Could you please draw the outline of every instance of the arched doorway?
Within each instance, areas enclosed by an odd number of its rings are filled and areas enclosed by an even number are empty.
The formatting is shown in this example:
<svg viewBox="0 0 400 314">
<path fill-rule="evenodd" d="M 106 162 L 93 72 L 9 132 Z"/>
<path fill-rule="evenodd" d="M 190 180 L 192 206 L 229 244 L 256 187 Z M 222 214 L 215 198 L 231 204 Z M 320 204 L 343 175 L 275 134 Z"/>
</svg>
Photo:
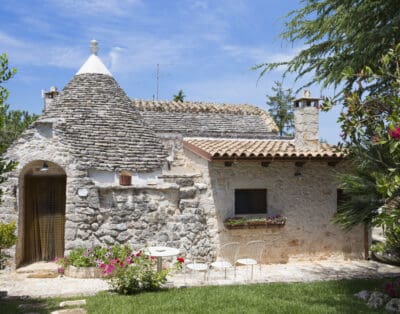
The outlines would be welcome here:
<svg viewBox="0 0 400 314">
<path fill-rule="evenodd" d="M 46 161 L 35 161 L 28 165 L 21 174 L 20 179 L 20 186 L 22 190 L 20 201 L 23 209 L 20 221 L 21 242 L 19 264 L 27 264 L 39 261 L 47 261 L 54 260 L 55 256 L 64 256 L 65 215 L 66 195 L 66 175 L 63 169 L 54 163 Z"/>
</svg>

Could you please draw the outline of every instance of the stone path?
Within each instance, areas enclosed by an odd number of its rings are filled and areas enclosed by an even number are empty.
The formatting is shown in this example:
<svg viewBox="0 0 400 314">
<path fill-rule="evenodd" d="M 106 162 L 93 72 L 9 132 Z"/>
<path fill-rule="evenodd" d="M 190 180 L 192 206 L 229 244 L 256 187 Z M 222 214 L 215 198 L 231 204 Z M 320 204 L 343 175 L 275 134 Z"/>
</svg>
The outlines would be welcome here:
<svg viewBox="0 0 400 314">
<path fill-rule="evenodd" d="M 261 272 L 258 266 L 254 266 L 254 279 L 250 282 L 250 267 L 240 266 L 237 270 L 236 279 L 232 270 L 228 272 L 228 278 L 224 280 L 224 272 L 214 270 L 210 272 L 209 279 L 205 282 L 203 273 L 198 273 L 176 274 L 170 278 L 169 286 L 174 287 L 208 285 L 223 285 L 257 283 L 282 282 L 303 282 L 359 278 L 376 278 L 388 276 L 400 276 L 400 267 L 393 266 L 371 261 L 355 261 L 330 260 L 326 261 L 297 263 L 266 265 L 262 265 Z M 2 271 L 0 274 L 0 292 L 6 291 L 8 296 L 27 296 L 36 298 L 45 297 L 53 297 L 60 296 L 65 297 L 85 295 L 93 295 L 100 291 L 109 290 L 107 282 L 100 279 L 83 279 L 66 277 L 46 278 L 28 278 L 30 272 L 11 272 Z"/>
</svg>

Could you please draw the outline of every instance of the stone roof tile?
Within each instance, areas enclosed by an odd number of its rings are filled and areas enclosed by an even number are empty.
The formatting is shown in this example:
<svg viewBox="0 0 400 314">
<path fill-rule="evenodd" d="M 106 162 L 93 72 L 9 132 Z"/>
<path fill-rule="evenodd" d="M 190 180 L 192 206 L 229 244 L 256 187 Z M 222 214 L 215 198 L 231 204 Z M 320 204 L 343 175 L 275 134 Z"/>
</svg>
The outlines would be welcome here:
<svg viewBox="0 0 400 314">
<path fill-rule="evenodd" d="M 220 104 L 200 102 L 189 102 L 161 101 L 133 100 L 134 105 L 140 112 L 146 123 L 159 133 L 177 133 L 187 136 L 221 137 L 242 138 L 264 138 L 277 136 L 277 126 L 269 114 L 263 110 L 257 107 L 249 105 L 242 105 Z"/>
<path fill-rule="evenodd" d="M 124 170 L 139 172 L 149 172 L 160 168 L 166 156 L 163 146 L 153 130 L 147 126 L 140 115 L 134 107 L 131 101 L 112 76 L 98 73 L 86 73 L 75 75 L 62 91 L 55 102 L 39 119 L 44 121 L 55 118 L 63 122 L 56 124 L 55 132 L 65 144 L 67 144 L 77 159 L 84 167 L 115 171 Z"/>
</svg>

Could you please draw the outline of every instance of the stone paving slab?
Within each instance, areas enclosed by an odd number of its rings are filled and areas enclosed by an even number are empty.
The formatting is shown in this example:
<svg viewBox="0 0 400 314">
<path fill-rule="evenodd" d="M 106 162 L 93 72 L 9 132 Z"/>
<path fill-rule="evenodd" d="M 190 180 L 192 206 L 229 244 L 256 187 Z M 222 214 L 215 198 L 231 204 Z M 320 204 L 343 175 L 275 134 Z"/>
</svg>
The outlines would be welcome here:
<svg viewBox="0 0 400 314">
<path fill-rule="evenodd" d="M 236 278 L 233 270 L 228 270 L 227 279 L 224 279 L 224 272 L 213 270 L 209 272 L 208 280 L 204 280 L 204 273 L 179 273 L 169 278 L 168 287 L 183 287 L 209 285 L 224 285 L 258 283 L 285 282 L 304 282 L 334 280 L 358 278 L 376 278 L 394 276 L 400 276 L 400 267 L 380 263 L 373 261 L 358 261 L 326 260 L 326 261 L 280 264 L 266 265 L 262 265 L 261 270 L 257 264 L 254 268 L 254 279 L 250 281 L 250 267 L 243 266 L 237 267 Z M 38 298 L 43 297 L 54 297 L 58 296 L 67 297 L 85 295 L 93 295 L 100 291 L 109 290 L 107 282 L 101 279 L 85 279 L 65 277 L 49 278 L 27 278 L 28 273 L 21 273 L 0 271 L 0 291 L 7 291 L 8 296 L 28 296 Z"/>
</svg>

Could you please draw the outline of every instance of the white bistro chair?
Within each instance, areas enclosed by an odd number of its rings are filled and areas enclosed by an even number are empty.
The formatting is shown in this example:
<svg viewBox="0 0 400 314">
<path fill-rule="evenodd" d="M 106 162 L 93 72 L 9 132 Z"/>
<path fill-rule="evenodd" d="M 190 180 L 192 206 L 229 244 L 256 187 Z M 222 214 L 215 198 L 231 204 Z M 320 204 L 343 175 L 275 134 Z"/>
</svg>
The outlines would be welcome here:
<svg viewBox="0 0 400 314">
<path fill-rule="evenodd" d="M 255 240 L 257 241 L 251 241 L 246 244 L 241 250 L 240 255 L 242 257 L 236 260 L 236 264 L 242 265 L 251 266 L 251 280 L 253 280 L 253 271 L 254 265 L 255 265 L 259 264 L 260 268 L 260 273 L 261 271 L 261 264 L 262 256 L 265 246 L 265 241 L 259 240 Z"/>
<path fill-rule="evenodd" d="M 227 279 L 227 269 L 233 267 L 235 270 L 235 277 L 236 275 L 236 271 L 235 264 L 239 250 L 239 242 L 231 242 L 225 244 L 221 246 L 220 251 L 220 256 L 222 256 L 215 261 L 216 262 L 211 263 L 211 267 L 218 269 L 223 269 L 225 274 L 224 278 Z"/>
<path fill-rule="evenodd" d="M 186 280 L 186 269 L 189 269 L 192 273 L 199 272 L 204 272 L 204 281 L 207 281 L 208 277 L 209 267 L 209 263 L 204 259 L 200 258 L 185 261 L 184 266 L 186 268 L 184 272 L 185 276 L 185 282 Z"/>
</svg>

